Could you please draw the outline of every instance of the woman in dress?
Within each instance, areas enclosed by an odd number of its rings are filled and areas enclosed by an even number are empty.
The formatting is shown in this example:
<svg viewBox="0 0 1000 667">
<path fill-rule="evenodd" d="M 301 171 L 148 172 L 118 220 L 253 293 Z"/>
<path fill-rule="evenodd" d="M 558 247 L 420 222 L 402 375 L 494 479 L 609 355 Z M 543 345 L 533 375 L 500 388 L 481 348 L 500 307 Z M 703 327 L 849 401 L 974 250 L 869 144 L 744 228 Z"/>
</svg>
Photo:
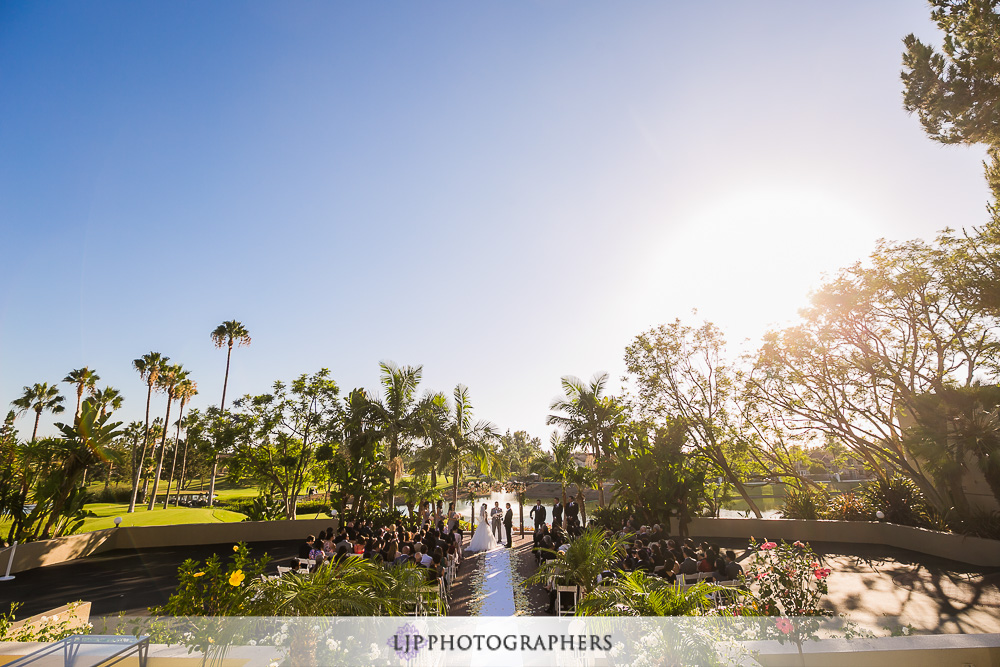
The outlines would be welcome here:
<svg viewBox="0 0 1000 667">
<path fill-rule="evenodd" d="M 487 505 L 484 503 L 481 508 L 475 532 L 469 546 L 468 551 L 473 552 L 477 552 L 488 551 L 498 547 L 498 542 L 494 536 L 488 519 L 487 510 Z"/>
</svg>

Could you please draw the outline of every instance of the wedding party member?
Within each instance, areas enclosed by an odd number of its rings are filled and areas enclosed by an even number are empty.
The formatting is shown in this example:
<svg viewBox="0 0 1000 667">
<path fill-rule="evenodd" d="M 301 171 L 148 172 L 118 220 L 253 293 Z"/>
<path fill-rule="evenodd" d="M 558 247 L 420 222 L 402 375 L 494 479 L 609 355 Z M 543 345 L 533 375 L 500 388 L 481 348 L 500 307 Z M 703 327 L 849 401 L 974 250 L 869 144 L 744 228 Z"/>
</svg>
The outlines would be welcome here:
<svg viewBox="0 0 1000 667">
<path fill-rule="evenodd" d="M 468 549 L 471 552 L 478 552 L 489 551 L 499 546 L 492 531 L 487 511 L 487 504 L 483 503 L 480 510 L 477 525 Z"/>
<path fill-rule="evenodd" d="M 513 515 L 510 503 L 506 503 L 506 510 L 503 521 L 507 536 L 507 547 L 512 548 L 512 537 Z"/>
<path fill-rule="evenodd" d="M 533 518 L 536 530 L 545 524 L 546 516 L 546 510 L 539 499 L 536 504 L 529 513 L 529 516 Z"/>
<path fill-rule="evenodd" d="M 502 543 L 502 531 L 501 527 L 502 523 L 503 511 L 500 507 L 498 501 L 495 501 L 494 509 L 492 508 L 490 516 L 491 516 L 492 532 L 498 543 Z"/>
<path fill-rule="evenodd" d="M 561 503 L 559 498 L 554 498 L 554 503 L 552 511 L 552 523 L 553 527 L 562 527 L 563 506 Z"/>
<path fill-rule="evenodd" d="M 570 499 L 570 502 L 566 505 L 565 510 L 566 517 L 567 521 L 574 521 L 578 520 L 579 511 L 579 507 L 574 499 Z"/>
</svg>

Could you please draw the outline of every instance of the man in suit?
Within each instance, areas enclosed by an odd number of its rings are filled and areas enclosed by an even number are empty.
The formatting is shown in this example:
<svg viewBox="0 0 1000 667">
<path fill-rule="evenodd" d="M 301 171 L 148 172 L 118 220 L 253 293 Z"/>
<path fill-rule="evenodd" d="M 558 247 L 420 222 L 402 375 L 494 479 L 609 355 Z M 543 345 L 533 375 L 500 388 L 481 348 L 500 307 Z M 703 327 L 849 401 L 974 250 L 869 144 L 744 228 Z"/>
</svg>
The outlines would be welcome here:
<svg viewBox="0 0 1000 667">
<path fill-rule="evenodd" d="M 502 534 L 501 525 L 503 513 L 499 505 L 499 501 L 495 501 L 495 504 L 490 513 L 492 531 L 498 543 L 502 543 Z"/>
<path fill-rule="evenodd" d="M 578 519 L 579 507 L 575 500 L 572 498 L 565 508 L 567 522 Z"/>
<path fill-rule="evenodd" d="M 536 504 L 529 513 L 529 516 L 533 517 L 536 530 L 545 524 L 546 516 L 546 510 L 542 505 L 540 499 L 536 503 Z"/>
<path fill-rule="evenodd" d="M 507 536 L 507 547 L 512 548 L 512 536 L 513 514 L 510 503 L 506 503 L 506 510 L 503 521 Z"/>
<path fill-rule="evenodd" d="M 562 526 L 563 505 L 561 503 L 559 498 L 555 498 L 553 507 L 552 522 L 553 528 Z"/>
</svg>

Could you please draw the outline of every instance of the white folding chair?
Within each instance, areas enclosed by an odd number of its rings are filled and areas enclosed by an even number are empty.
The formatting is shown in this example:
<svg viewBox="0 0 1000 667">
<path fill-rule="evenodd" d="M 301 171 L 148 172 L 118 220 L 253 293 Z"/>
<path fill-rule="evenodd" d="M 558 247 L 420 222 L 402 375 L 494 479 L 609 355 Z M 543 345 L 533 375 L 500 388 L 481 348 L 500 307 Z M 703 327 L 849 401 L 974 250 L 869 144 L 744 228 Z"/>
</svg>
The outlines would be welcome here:
<svg viewBox="0 0 1000 667">
<path fill-rule="evenodd" d="M 292 568 L 288 567 L 278 566 L 277 569 L 277 576 L 281 576 L 291 571 Z"/>
<path fill-rule="evenodd" d="M 556 610 L 558 616 L 569 615 L 574 615 L 578 604 L 579 588 L 578 586 L 557 585 L 556 590 Z M 567 593 L 572 595 L 572 607 L 567 610 L 563 610 L 563 593 Z"/>
</svg>

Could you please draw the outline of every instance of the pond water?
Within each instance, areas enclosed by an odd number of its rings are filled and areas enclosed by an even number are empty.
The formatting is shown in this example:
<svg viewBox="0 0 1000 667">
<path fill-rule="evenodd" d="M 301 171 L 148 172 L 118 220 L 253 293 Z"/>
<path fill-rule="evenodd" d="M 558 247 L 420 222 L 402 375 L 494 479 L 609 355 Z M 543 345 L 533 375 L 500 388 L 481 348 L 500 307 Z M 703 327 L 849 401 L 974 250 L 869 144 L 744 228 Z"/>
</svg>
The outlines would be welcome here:
<svg viewBox="0 0 1000 667">
<path fill-rule="evenodd" d="M 457 508 L 465 521 L 471 521 L 482 504 L 487 504 L 487 514 L 493 507 L 495 502 L 499 502 L 501 509 L 506 510 L 505 504 L 510 502 L 514 515 L 514 523 L 518 526 L 519 518 L 519 504 L 516 495 L 511 493 L 495 493 L 483 498 L 478 498 L 475 502 L 475 509 L 473 509 L 473 503 L 467 498 L 460 497 Z M 528 523 L 529 519 L 527 514 L 535 503 L 531 503 L 525 506 L 525 522 Z M 401 505 L 397 507 L 405 516 L 407 512 L 406 505 Z M 442 507 L 447 510 L 450 496 L 447 496 Z M 549 520 L 551 520 L 551 505 L 546 508 Z M 415 506 L 414 511 L 418 510 Z"/>
</svg>

